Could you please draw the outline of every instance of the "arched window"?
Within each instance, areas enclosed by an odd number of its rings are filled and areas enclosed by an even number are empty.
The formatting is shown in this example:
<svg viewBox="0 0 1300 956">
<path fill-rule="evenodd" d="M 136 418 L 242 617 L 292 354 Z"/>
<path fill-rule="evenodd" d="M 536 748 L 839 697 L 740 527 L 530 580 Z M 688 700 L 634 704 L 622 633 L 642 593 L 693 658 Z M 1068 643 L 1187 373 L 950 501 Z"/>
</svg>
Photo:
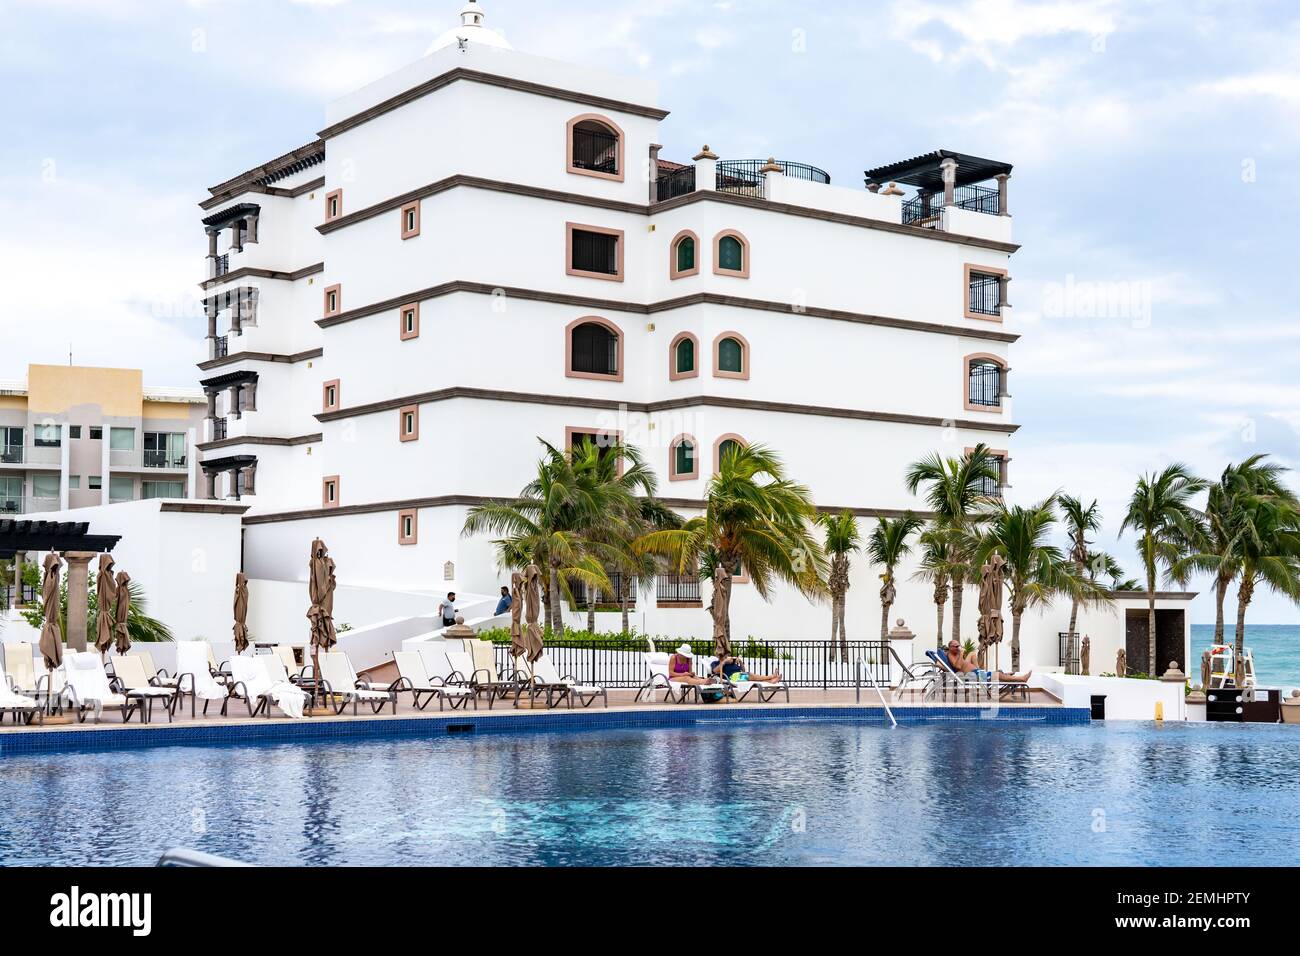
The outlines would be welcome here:
<svg viewBox="0 0 1300 956">
<path fill-rule="evenodd" d="M 1006 367 L 1003 360 L 993 355 L 978 353 L 966 356 L 963 360 L 964 378 L 964 405 L 967 410 L 982 411 L 999 411 L 1002 406 L 1002 399 L 1006 393 Z"/>
<path fill-rule="evenodd" d="M 684 230 L 676 235 L 670 245 L 670 279 L 677 279 L 698 274 L 699 270 L 698 257 L 699 253 L 698 235 L 688 230 Z"/>
<path fill-rule="evenodd" d="M 745 439 L 741 436 L 733 433 L 721 436 L 716 441 L 714 447 L 714 473 L 720 471 L 722 462 L 728 453 L 747 445 Z"/>
<path fill-rule="evenodd" d="M 714 340 L 714 376 L 722 378 L 749 379 L 749 366 L 750 360 L 748 342 L 737 332 L 724 332 Z"/>
<path fill-rule="evenodd" d="M 570 324 L 566 331 L 566 375 L 570 377 L 622 380 L 622 346 L 623 338 L 620 328 L 605 320 L 594 317 L 585 317 Z"/>
<path fill-rule="evenodd" d="M 694 479 L 698 477 L 698 444 L 692 436 L 686 435 L 678 435 L 670 445 L 670 467 L 669 474 L 670 480 L 675 481 Z"/>
<path fill-rule="evenodd" d="M 570 119 L 567 129 L 567 172 L 623 182 L 623 152 L 624 138 L 622 130 L 610 118 L 595 114 L 586 114 Z"/>
<path fill-rule="evenodd" d="M 745 278 L 749 277 L 749 243 L 741 233 L 733 230 L 725 230 L 716 236 L 714 242 L 714 270 L 716 274 Z"/>
<path fill-rule="evenodd" d="M 696 337 L 690 333 L 684 332 L 678 334 L 672 341 L 670 348 L 670 380 L 697 377 L 699 373 L 698 364 L 698 343 Z"/>
</svg>

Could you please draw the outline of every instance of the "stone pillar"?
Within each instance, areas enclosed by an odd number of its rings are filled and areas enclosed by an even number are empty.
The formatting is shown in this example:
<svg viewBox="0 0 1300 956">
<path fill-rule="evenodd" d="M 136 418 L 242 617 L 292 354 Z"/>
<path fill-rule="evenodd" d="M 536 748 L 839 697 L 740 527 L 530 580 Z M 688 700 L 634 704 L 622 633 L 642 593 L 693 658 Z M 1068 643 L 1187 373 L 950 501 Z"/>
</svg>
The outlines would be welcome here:
<svg viewBox="0 0 1300 956">
<path fill-rule="evenodd" d="M 239 398 L 241 384 L 235 384 L 230 387 L 229 392 L 230 401 L 229 410 L 231 415 L 236 419 L 242 418 L 241 413 Z"/>
<path fill-rule="evenodd" d="M 215 474 L 210 471 L 204 470 L 202 481 L 202 495 L 205 500 L 214 500 L 216 496 L 216 485 Z"/>
<path fill-rule="evenodd" d="M 241 233 L 240 225 L 243 220 L 236 220 L 230 224 L 231 238 L 230 249 L 235 252 L 242 252 Z"/>
<path fill-rule="evenodd" d="M 780 182 L 784 176 L 784 170 L 773 157 L 769 157 L 767 161 L 760 169 L 764 176 L 764 190 L 766 197 L 770 200 L 780 197 Z"/>
<path fill-rule="evenodd" d="M 64 552 L 62 556 L 67 562 L 66 570 L 68 591 L 66 644 L 71 650 L 83 651 L 87 649 L 88 603 L 88 575 L 90 562 L 98 556 L 94 553 L 86 552 Z"/>
<path fill-rule="evenodd" d="M 716 163 L 719 157 L 710 150 L 707 143 L 700 152 L 693 159 L 696 170 L 696 181 L 695 185 L 696 191 L 716 191 Z"/>
<path fill-rule="evenodd" d="M 1161 682 L 1179 685 L 1175 700 L 1173 714 L 1166 715 L 1166 719 L 1187 720 L 1187 712 L 1184 688 L 1187 682 L 1186 674 L 1179 669 L 1177 661 L 1170 661 L 1167 670 L 1160 678 Z"/>
<path fill-rule="evenodd" d="M 1000 174 L 995 177 L 998 184 L 999 210 L 999 215 L 1004 216 L 1009 216 L 1008 201 L 1008 190 L 1007 183 L 1010 174 Z"/>
<path fill-rule="evenodd" d="M 206 416 L 209 420 L 218 417 L 217 412 L 217 394 L 215 390 L 209 390 L 206 392 L 207 402 L 207 411 Z"/>
<path fill-rule="evenodd" d="M 214 230 L 208 230 L 208 259 L 216 259 L 218 256 L 218 233 Z"/>
<path fill-rule="evenodd" d="M 245 466 L 243 470 L 244 480 L 244 493 L 251 495 L 255 494 L 255 486 L 256 464 Z"/>
<path fill-rule="evenodd" d="M 942 176 L 944 189 L 944 206 L 951 206 L 955 198 L 955 182 L 958 164 L 953 158 L 946 158 L 939 163 Z"/>
<path fill-rule="evenodd" d="M 258 242 L 258 215 L 254 214 L 249 216 L 246 221 L 247 227 L 247 231 L 245 241 L 251 244 Z"/>
<path fill-rule="evenodd" d="M 910 629 L 906 627 L 904 619 L 899 618 L 896 623 L 896 627 L 888 631 L 886 649 L 892 648 L 897 655 L 898 659 L 909 665 L 913 660 L 913 642 L 916 636 Z M 902 666 L 890 655 L 886 662 L 889 668 L 891 686 L 898 686 L 903 679 Z"/>
<path fill-rule="evenodd" d="M 217 319 L 218 311 L 215 300 L 205 300 L 204 304 L 204 308 L 207 319 L 208 338 L 217 338 Z"/>
<path fill-rule="evenodd" d="M 881 184 L 872 182 L 866 184 L 867 191 L 873 194 L 877 194 L 881 188 Z"/>
<path fill-rule="evenodd" d="M 257 385 L 257 381 L 254 380 L 244 383 L 243 389 L 245 410 L 252 411 L 256 411 Z"/>
</svg>

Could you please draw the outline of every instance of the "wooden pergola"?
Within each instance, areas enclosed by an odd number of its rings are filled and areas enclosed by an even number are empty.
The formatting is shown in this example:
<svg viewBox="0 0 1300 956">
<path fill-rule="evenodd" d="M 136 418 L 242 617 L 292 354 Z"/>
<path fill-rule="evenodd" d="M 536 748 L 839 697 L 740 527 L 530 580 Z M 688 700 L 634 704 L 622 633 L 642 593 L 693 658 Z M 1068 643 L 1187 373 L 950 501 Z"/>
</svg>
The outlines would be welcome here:
<svg viewBox="0 0 1300 956">
<path fill-rule="evenodd" d="M 0 559 L 13 559 L 15 604 L 22 601 L 22 569 L 26 555 L 47 552 L 59 554 L 68 564 L 68 601 L 66 641 L 69 647 L 78 650 L 86 650 L 88 602 L 88 571 L 90 562 L 100 553 L 111 552 L 120 540 L 120 536 L 90 534 L 88 522 L 62 522 L 34 520 L 0 519 Z"/>
</svg>

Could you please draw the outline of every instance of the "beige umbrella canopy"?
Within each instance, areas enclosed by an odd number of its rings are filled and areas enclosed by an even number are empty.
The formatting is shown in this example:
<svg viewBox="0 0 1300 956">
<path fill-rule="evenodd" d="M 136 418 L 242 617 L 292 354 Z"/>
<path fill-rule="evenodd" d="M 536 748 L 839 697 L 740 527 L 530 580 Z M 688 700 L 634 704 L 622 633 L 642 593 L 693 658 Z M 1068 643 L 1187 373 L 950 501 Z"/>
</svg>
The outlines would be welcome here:
<svg viewBox="0 0 1300 956">
<path fill-rule="evenodd" d="M 246 623 L 249 596 L 246 575 L 242 572 L 237 574 L 235 587 L 233 607 L 234 623 L 233 627 L 234 639 L 237 654 L 242 654 L 248 646 L 248 631 Z"/>
<path fill-rule="evenodd" d="M 334 591 L 336 587 L 335 565 L 324 542 L 318 538 L 313 541 L 309 566 L 309 595 L 311 603 L 307 616 L 311 624 L 311 641 L 314 659 L 323 650 L 327 652 L 338 642 L 332 616 Z M 318 669 L 314 667 L 312 672 L 319 673 Z"/>
<path fill-rule="evenodd" d="M 39 645 L 47 670 L 53 670 L 62 664 L 62 636 L 60 623 L 61 599 L 59 580 L 61 561 L 57 554 L 50 552 L 44 560 L 44 577 L 42 586 L 43 622 Z"/>
<path fill-rule="evenodd" d="M 522 574 L 516 571 L 511 575 L 511 651 L 512 657 L 519 657 L 524 655 L 527 651 L 523 636 L 522 620 L 524 597 L 524 578 Z"/>
<path fill-rule="evenodd" d="M 531 564 L 524 570 L 526 617 L 527 629 L 521 636 L 525 655 L 530 663 L 534 663 L 541 657 L 544 650 L 542 629 L 539 623 L 541 600 L 540 594 L 542 572 L 535 564 Z"/>
<path fill-rule="evenodd" d="M 95 646 L 101 655 L 105 655 L 113 644 L 115 624 L 114 608 L 117 596 L 117 589 L 114 578 L 113 570 L 115 563 L 111 555 L 104 553 L 99 556 L 96 578 L 96 631 Z"/>
<path fill-rule="evenodd" d="M 1003 580 L 1006 561 L 1000 554 L 994 553 L 981 569 L 978 604 L 980 616 L 978 624 L 979 642 L 979 666 L 983 668 L 987 663 L 987 648 L 991 645 L 997 645 L 1002 641 L 1004 632 L 1002 613 L 1003 597 Z"/>
<path fill-rule="evenodd" d="M 116 649 L 118 654 L 125 655 L 131 647 L 128 625 L 129 613 L 131 605 L 131 597 L 129 589 L 130 576 L 124 571 L 117 574 L 116 581 L 116 592 L 115 625 Z"/>
</svg>

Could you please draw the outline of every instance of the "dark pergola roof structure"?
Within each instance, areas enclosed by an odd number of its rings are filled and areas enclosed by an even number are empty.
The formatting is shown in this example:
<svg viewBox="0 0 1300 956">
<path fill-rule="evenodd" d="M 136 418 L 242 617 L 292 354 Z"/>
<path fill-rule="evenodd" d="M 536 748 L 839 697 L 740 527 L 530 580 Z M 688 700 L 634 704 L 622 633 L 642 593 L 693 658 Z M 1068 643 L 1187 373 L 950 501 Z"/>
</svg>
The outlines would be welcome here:
<svg viewBox="0 0 1300 956">
<path fill-rule="evenodd" d="M 250 215 L 258 215 L 260 211 L 260 205 L 252 203 L 241 203 L 201 220 L 203 224 L 210 231 L 216 231 L 227 224 Z"/>
<path fill-rule="evenodd" d="M 229 471 L 253 465 L 257 463 L 256 455 L 235 455 L 216 459 L 206 459 L 200 463 L 200 467 L 206 472 L 216 472 Z"/>
<path fill-rule="evenodd" d="M 953 159 L 957 164 L 955 185 L 959 187 L 985 181 L 1001 174 L 1010 174 L 1013 168 L 1011 164 L 944 149 L 938 149 L 922 155 L 865 171 L 864 175 L 866 184 L 894 182 L 914 186 L 919 190 L 934 193 L 942 191 L 944 186 L 940 164 L 945 159 Z"/>
<path fill-rule="evenodd" d="M 233 385 L 257 381 L 259 376 L 257 372 L 249 370 L 241 370 L 212 377 L 200 381 L 200 386 L 206 390 L 211 391 L 219 390 Z"/>
<path fill-rule="evenodd" d="M 34 520 L 0 519 L 0 558 L 12 558 L 18 553 L 55 552 L 90 552 L 95 553 L 112 551 L 121 538 L 117 535 L 91 535 L 88 522 L 61 522 Z"/>
</svg>

